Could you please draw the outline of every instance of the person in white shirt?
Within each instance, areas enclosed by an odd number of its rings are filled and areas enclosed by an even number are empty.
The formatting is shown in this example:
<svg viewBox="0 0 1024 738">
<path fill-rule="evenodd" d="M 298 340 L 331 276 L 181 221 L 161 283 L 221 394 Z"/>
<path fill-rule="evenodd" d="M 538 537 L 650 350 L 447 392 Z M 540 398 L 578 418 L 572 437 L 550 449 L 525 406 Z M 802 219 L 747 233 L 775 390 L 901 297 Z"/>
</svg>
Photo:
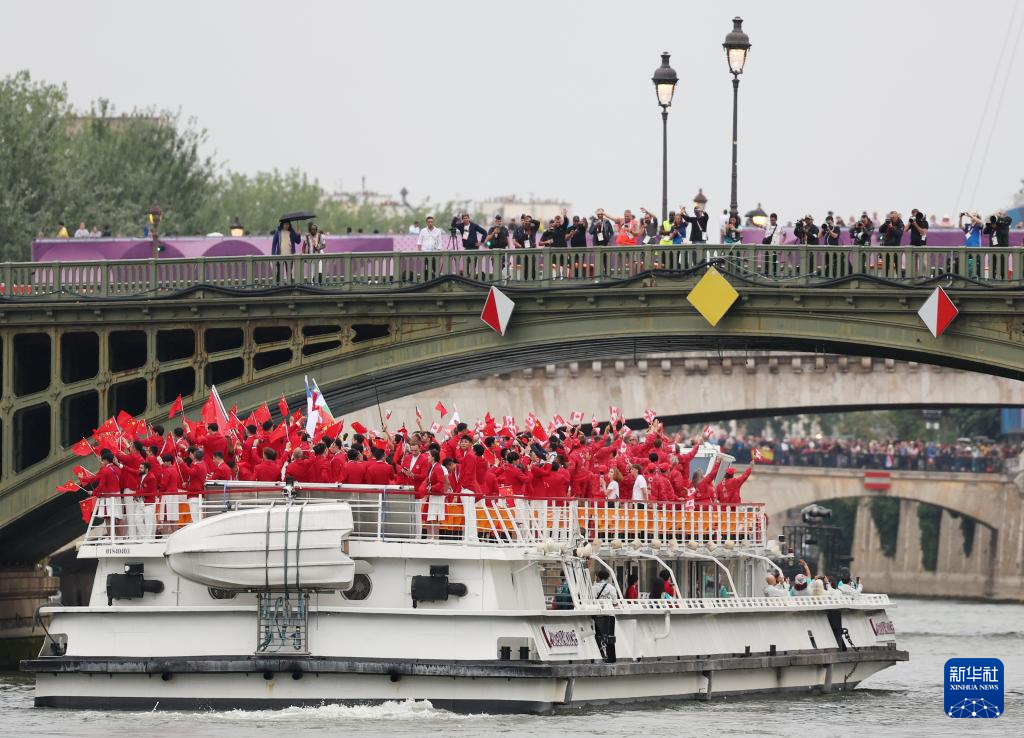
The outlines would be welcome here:
<svg viewBox="0 0 1024 738">
<path fill-rule="evenodd" d="M 77 239 L 80 238 L 88 238 L 90 234 L 84 222 L 80 222 L 78 229 L 74 233 L 73 237 Z"/>
<path fill-rule="evenodd" d="M 426 227 L 419 231 L 417 239 L 417 249 L 424 252 L 433 252 L 443 249 L 442 242 L 446 236 L 446 232 L 436 227 L 433 216 L 427 216 L 426 221 Z M 429 281 L 435 278 L 437 274 L 437 265 L 435 259 L 428 258 L 423 261 L 423 281 Z"/>
<path fill-rule="evenodd" d="M 408 234 L 413 235 L 417 235 L 420 233 L 421 229 L 417 220 L 411 225 L 409 226 L 408 230 Z"/>
<path fill-rule="evenodd" d="M 769 217 L 769 222 L 764 229 L 762 241 L 762 245 L 776 245 L 781 243 L 782 228 L 778 223 L 778 217 L 776 213 L 771 213 Z"/>
<path fill-rule="evenodd" d="M 633 464 L 632 468 L 636 476 L 632 489 L 632 500 L 635 502 L 646 502 L 648 498 L 648 484 L 642 473 L 641 466 Z"/>
<path fill-rule="evenodd" d="M 619 480 L 622 478 L 620 472 L 614 466 L 609 470 L 605 487 L 605 497 L 609 500 L 618 500 L 620 495 L 620 489 Z"/>
<path fill-rule="evenodd" d="M 435 227 L 433 215 L 426 218 L 426 228 L 421 229 L 418 234 L 417 245 L 418 249 L 422 251 L 437 251 L 442 249 L 442 241 L 447 232 Z"/>
<path fill-rule="evenodd" d="M 778 582 L 774 576 L 768 575 L 766 578 L 766 584 L 763 590 L 764 597 L 789 597 L 790 594 L 788 589 L 783 582 Z"/>
<path fill-rule="evenodd" d="M 594 600 L 607 599 L 613 600 L 617 598 L 616 590 L 610 579 L 608 571 L 601 569 L 596 576 L 597 580 L 592 585 L 592 596 Z"/>
</svg>

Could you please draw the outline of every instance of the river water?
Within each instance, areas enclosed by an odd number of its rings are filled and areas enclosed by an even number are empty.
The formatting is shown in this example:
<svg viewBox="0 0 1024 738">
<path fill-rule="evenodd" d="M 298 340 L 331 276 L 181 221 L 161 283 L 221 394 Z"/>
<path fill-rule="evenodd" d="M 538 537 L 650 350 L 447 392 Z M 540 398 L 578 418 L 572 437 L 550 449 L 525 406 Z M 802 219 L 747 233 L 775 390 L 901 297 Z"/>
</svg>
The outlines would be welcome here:
<svg viewBox="0 0 1024 738">
<path fill-rule="evenodd" d="M 419 736 L 435 733 L 451 736 L 557 736 L 569 734 L 623 738 L 649 732 L 671 737 L 762 736 L 806 737 L 858 735 L 867 738 L 898 736 L 1024 735 L 1024 605 L 897 598 L 891 613 L 900 647 L 910 651 L 911 659 L 872 677 L 853 693 L 792 698 L 728 699 L 621 709 L 598 709 L 556 716 L 516 716 L 456 715 L 419 703 L 394 703 L 369 707 L 332 706 L 266 711 L 128 713 L 33 708 L 31 680 L 18 675 L 0 675 L 0 736 L 147 736 L 231 738 L 254 735 Z M 943 714 L 943 664 L 949 657 L 1000 657 L 1005 667 L 1005 715 L 995 720 L 954 721 Z"/>
</svg>

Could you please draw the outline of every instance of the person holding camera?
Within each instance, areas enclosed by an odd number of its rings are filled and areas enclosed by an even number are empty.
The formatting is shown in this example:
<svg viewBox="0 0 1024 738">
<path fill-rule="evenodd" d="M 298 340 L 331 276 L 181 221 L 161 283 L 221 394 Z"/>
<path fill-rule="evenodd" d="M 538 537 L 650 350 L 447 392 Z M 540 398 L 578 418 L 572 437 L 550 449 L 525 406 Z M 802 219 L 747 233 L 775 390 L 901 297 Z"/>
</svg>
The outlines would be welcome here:
<svg viewBox="0 0 1024 738">
<path fill-rule="evenodd" d="M 844 264 L 845 256 L 836 252 L 823 254 L 825 277 L 832 277 L 843 276 L 847 270 L 848 263 Z M 839 246 L 840 227 L 836 225 L 834 215 L 830 212 L 826 217 L 821 227 L 820 236 L 822 243 L 827 246 Z"/>
<path fill-rule="evenodd" d="M 798 220 L 794 229 L 794 234 L 799 243 L 807 245 L 819 245 L 819 235 L 820 231 L 813 221 L 813 216 L 806 214 L 803 219 Z"/>
<path fill-rule="evenodd" d="M 964 211 L 959 213 L 958 224 L 959 228 L 964 232 L 964 246 L 969 248 L 980 247 L 982 233 L 984 228 L 984 224 L 977 212 L 968 212 Z M 973 255 L 968 255 L 967 260 L 967 269 L 969 278 L 977 276 L 978 259 Z M 968 219 L 967 223 L 964 222 L 965 217 Z M 955 269 L 956 261 L 953 265 Z"/>
<path fill-rule="evenodd" d="M 989 236 L 989 247 L 1005 247 L 1009 245 L 1009 233 L 1012 220 L 1003 210 L 991 215 L 983 230 L 984 234 Z M 991 258 L 992 263 L 991 278 L 996 279 L 1005 279 L 1007 274 L 1007 254 L 993 254 Z"/>
<path fill-rule="evenodd" d="M 855 222 L 851 228 L 849 233 L 854 246 L 860 248 L 869 247 L 871 243 L 874 226 L 870 218 L 866 212 L 862 212 L 860 219 Z M 867 260 L 867 254 L 862 251 L 859 257 L 859 272 L 862 273 L 866 272 Z"/>
<path fill-rule="evenodd" d="M 485 245 L 491 249 L 508 249 L 509 230 L 503 223 L 503 216 L 499 213 L 496 214 L 488 232 L 487 232 Z"/>
<path fill-rule="evenodd" d="M 886 219 L 879 227 L 879 235 L 883 246 L 893 249 L 900 246 L 905 229 L 905 225 L 898 211 L 890 211 Z M 884 252 L 883 264 L 885 277 L 898 276 L 901 270 L 901 256 L 891 250 Z"/>
</svg>

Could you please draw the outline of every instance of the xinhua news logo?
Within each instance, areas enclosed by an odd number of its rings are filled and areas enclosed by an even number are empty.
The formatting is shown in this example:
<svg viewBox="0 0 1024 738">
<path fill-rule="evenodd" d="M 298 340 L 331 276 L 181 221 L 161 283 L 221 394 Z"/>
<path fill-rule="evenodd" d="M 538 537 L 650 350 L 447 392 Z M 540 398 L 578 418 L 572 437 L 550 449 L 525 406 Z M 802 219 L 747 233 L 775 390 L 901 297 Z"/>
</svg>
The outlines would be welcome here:
<svg viewBox="0 0 1024 738">
<path fill-rule="evenodd" d="M 944 710 L 947 716 L 953 718 L 997 718 L 1002 715 L 1004 707 L 1004 673 L 1002 661 L 995 658 L 952 658 L 945 663 L 945 691 Z"/>
</svg>

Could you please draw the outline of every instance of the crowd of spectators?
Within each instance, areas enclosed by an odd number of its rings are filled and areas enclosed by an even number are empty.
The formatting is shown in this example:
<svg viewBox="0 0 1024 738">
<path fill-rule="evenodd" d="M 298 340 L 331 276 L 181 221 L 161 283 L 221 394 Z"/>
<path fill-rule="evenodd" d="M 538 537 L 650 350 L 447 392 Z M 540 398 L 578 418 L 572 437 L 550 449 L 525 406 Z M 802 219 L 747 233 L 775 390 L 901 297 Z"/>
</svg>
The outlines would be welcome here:
<svg viewBox="0 0 1024 738">
<path fill-rule="evenodd" d="M 767 440 L 756 436 L 743 438 L 730 436 L 719 440 L 725 452 L 735 456 L 738 463 L 749 463 L 754 449 L 758 449 L 763 459 L 762 463 L 789 466 L 886 470 L 988 473 L 1001 473 L 1006 470 L 1008 462 L 1017 458 L 1021 452 L 1021 444 L 999 443 L 985 439 L 961 439 L 955 442 L 889 439 L 885 440 L 868 440 L 844 438 L 784 438 L 780 440 Z"/>
</svg>

